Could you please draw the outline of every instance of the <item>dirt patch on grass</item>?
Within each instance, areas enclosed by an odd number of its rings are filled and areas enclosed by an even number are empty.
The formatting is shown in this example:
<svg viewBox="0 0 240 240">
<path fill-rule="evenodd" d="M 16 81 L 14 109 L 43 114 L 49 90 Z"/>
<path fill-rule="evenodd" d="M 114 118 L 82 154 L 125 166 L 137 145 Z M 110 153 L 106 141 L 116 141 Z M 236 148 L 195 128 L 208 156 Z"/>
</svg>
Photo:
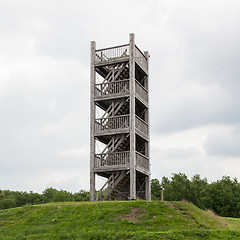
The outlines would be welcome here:
<svg viewBox="0 0 240 240">
<path fill-rule="evenodd" d="M 181 209 L 169 202 L 163 202 L 166 204 L 171 208 L 175 210 L 176 212 L 181 213 L 182 216 L 193 220 L 193 217 L 189 215 L 188 216 L 188 211 L 186 210 Z M 172 217 L 174 216 L 170 215 L 172 219 Z"/>
<path fill-rule="evenodd" d="M 135 223 L 136 222 L 140 221 L 139 217 L 141 216 L 145 216 L 147 214 L 144 212 L 142 212 L 140 208 L 132 208 L 131 212 L 128 214 L 120 216 L 120 219 L 123 220 L 129 220 Z"/>
<path fill-rule="evenodd" d="M 172 203 L 168 202 L 165 202 L 164 200 L 165 205 L 166 204 L 173 209 L 175 209 L 175 207 Z"/>
<path fill-rule="evenodd" d="M 169 202 L 164 202 L 165 204 L 169 206 L 169 207 L 173 209 L 177 212 L 185 214 L 187 213 L 182 209 L 180 209 L 176 206 Z"/>
</svg>

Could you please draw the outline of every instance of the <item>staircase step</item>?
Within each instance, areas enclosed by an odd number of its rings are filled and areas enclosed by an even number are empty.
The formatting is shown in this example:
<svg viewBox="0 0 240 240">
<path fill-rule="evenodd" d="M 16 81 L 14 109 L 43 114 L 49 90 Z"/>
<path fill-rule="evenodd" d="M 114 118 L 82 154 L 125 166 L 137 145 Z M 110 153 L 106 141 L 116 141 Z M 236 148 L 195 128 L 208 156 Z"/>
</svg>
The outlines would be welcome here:
<svg viewBox="0 0 240 240">
<path fill-rule="evenodd" d="M 120 173 L 116 175 L 115 174 L 114 180 L 115 178 L 114 182 L 117 184 L 114 186 L 108 186 L 109 189 L 103 199 L 104 200 L 114 200 L 114 199 L 116 195 L 119 191 L 126 183 L 129 179 L 130 178 L 128 173 L 124 171 Z"/>
<path fill-rule="evenodd" d="M 120 190 L 127 182 L 129 179 L 130 178 L 129 175 L 125 176 L 122 180 L 122 182 L 121 180 L 117 186 L 116 185 L 109 197 L 110 199 L 114 200 L 114 199 L 116 195 Z"/>
</svg>

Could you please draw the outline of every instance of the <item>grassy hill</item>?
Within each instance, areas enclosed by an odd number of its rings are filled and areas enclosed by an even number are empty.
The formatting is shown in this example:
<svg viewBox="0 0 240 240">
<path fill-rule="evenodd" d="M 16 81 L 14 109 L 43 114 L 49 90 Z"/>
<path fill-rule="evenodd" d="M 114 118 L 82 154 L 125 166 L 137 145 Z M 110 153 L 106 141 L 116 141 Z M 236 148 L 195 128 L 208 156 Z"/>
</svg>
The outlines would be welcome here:
<svg viewBox="0 0 240 240">
<path fill-rule="evenodd" d="M 0 240 L 14 239 L 18 240 L 25 239 L 103 239 L 177 239 L 240 239 L 240 219 L 224 218 L 218 217 L 212 213 L 203 211 L 191 204 L 186 202 L 161 202 L 157 201 L 147 202 L 143 201 L 125 202 L 113 201 L 115 202 L 99 202 L 57 203 L 29 206 L 22 207 L 4 210 L 0 210 Z"/>
</svg>

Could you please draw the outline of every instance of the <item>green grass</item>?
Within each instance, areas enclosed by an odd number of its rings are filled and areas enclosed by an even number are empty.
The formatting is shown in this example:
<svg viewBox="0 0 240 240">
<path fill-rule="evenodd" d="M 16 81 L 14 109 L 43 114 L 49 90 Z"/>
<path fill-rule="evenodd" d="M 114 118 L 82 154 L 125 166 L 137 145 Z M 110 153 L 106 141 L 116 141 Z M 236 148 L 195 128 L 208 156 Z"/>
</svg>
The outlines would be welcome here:
<svg viewBox="0 0 240 240">
<path fill-rule="evenodd" d="M 240 223 L 239 219 L 225 218 L 221 218 L 210 212 L 203 211 L 191 204 L 186 202 L 172 202 L 168 203 L 156 201 L 149 202 L 141 201 L 124 202 L 116 201 L 112 202 L 93 202 L 71 203 L 57 203 L 29 206 L 22 207 L 4 210 L 0 210 L 0 240 L 17 239 L 15 240 L 28 239 L 98 239 L 141 239 L 210 239 L 240 239 Z"/>
<path fill-rule="evenodd" d="M 226 220 L 228 224 L 230 229 L 232 229 L 239 230 L 240 232 L 240 218 L 232 218 L 228 217 L 230 218 L 222 218 Z"/>
</svg>

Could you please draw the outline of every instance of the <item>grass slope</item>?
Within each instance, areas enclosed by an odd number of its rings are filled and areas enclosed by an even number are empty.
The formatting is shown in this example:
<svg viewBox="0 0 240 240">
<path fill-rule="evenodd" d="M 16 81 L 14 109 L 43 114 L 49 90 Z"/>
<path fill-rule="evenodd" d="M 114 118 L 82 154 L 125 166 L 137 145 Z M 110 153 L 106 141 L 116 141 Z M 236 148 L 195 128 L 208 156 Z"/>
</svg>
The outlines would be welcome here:
<svg viewBox="0 0 240 240">
<path fill-rule="evenodd" d="M 147 202 L 143 201 L 125 202 L 113 201 L 115 202 L 93 202 L 71 203 L 58 203 L 28 206 L 0 211 L 0 240 L 17 239 L 17 240 L 26 239 L 108 239 L 190 239 L 240 239 L 240 219 L 219 218 L 210 212 L 204 212 L 188 202 L 161 202 L 157 201 Z"/>
</svg>

